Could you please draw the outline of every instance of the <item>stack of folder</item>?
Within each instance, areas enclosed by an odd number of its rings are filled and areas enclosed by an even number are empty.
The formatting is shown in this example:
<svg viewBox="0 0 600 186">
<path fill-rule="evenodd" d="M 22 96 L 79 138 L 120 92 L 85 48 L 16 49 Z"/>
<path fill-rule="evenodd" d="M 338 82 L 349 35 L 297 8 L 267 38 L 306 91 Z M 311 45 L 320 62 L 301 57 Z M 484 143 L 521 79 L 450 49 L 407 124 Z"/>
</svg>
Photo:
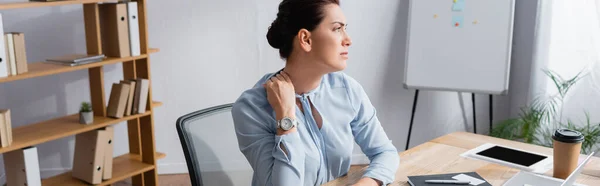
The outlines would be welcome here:
<svg viewBox="0 0 600 186">
<path fill-rule="evenodd" d="M 25 43 L 24 34 L 20 32 L 9 32 L 4 34 L 4 36 L 0 38 L 0 43 L 3 43 L 0 47 L 0 77 L 6 77 L 10 75 L 15 75 L 22 74 L 28 72 L 28 68 L 27 61 Z M 2 24 L 0 24 L 0 31 L 2 28 Z M 1 20 L 1 14 L 0 17 Z"/>
<path fill-rule="evenodd" d="M 72 173 L 72 177 L 82 180 L 91 184 L 98 184 L 105 180 L 112 179 L 113 153 L 113 144 L 112 140 L 114 135 L 114 126 L 108 126 L 103 129 L 91 131 L 75 135 L 75 146 Z"/>
<path fill-rule="evenodd" d="M 109 57 L 123 57 L 136 56 L 140 55 L 140 40 L 137 2 L 120 2 L 116 3 L 106 3 L 100 4 L 100 19 L 102 43 L 102 51 L 104 51 L 105 55 Z"/>
<path fill-rule="evenodd" d="M 101 61 L 106 57 L 102 54 L 98 55 L 77 54 L 76 54 L 72 54 L 74 55 L 65 55 L 57 57 L 46 59 L 46 62 L 51 63 L 69 66 L 74 66 L 92 63 Z"/>
<path fill-rule="evenodd" d="M 148 104 L 149 83 L 148 79 L 139 78 L 137 79 L 120 81 L 119 83 L 113 83 L 108 103 L 107 110 L 107 116 L 115 118 L 121 118 L 125 116 L 144 113 Z"/>
<path fill-rule="evenodd" d="M 12 130 L 11 113 L 9 109 L 0 109 L 0 146 L 3 147 L 7 147 L 11 145 L 13 140 L 12 134 Z"/>
</svg>

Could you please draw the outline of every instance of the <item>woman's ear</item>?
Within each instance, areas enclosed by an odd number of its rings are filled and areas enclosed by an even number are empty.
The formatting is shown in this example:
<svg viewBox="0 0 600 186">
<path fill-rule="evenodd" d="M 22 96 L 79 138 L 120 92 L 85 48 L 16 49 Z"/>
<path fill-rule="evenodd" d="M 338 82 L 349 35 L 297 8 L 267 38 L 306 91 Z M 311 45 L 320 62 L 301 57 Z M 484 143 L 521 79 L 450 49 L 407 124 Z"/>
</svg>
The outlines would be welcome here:
<svg viewBox="0 0 600 186">
<path fill-rule="evenodd" d="M 311 45 L 312 44 L 311 35 L 310 31 L 309 31 L 305 29 L 300 29 L 297 35 L 297 38 L 299 42 L 301 48 L 306 52 L 310 52 L 312 48 Z"/>
</svg>

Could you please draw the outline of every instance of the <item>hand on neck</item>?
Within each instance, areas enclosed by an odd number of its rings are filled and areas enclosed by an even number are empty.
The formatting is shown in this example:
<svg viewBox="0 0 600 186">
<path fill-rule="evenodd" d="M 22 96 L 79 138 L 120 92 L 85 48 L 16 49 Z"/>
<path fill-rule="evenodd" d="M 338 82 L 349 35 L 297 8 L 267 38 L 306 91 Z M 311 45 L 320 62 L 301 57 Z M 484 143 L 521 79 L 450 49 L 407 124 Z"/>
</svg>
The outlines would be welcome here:
<svg viewBox="0 0 600 186">
<path fill-rule="evenodd" d="M 309 65 L 312 63 L 298 60 L 289 59 L 286 63 L 286 65 L 283 70 L 284 71 L 289 74 L 291 80 L 294 86 L 295 93 L 299 95 L 310 92 L 312 90 L 316 89 L 319 85 L 324 74 L 318 68 Z"/>
</svg>

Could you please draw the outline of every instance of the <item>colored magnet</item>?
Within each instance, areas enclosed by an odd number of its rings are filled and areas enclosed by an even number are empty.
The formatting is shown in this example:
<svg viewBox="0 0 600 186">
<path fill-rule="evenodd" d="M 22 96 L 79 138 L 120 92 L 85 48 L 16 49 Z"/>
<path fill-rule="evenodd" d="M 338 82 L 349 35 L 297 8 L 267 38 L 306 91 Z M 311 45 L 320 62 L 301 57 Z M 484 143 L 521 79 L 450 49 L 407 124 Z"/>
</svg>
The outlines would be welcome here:
<svg viewBox="0 0 600 186">
<path fill-rule="evenodd" d="M 435 13 L 433 17 L 435 18 L 438 18 L 438 15 L 436 14 Z"/>
<path fill-rule="evenodd" d="M 452 7 L 452 11 L 463 11 L 465 6 L 465 0 L 455 0 Z"/>
<path fill-rule="evenodd" d="M 464 18 L 463 16 L 455 15 L 454 17 L 453 15 L 452 22 L 452 26 L 455 27 L 462 28 Z"/>
<path fill-rule="evenodd" d="M 478 20 L 474 20 L 473 23 L 474 24 L 478 24 Z"/>
</svg>

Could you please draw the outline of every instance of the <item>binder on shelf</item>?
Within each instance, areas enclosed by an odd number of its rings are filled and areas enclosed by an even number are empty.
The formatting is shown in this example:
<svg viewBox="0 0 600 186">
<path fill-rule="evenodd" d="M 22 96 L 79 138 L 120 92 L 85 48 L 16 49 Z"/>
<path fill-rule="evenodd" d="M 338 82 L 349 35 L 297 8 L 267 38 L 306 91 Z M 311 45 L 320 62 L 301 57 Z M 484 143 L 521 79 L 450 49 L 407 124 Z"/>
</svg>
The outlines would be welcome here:
<svg viewBox="0 0 600 186">
<path fill-rule="evenodd" d="M 9 76 L 9 60 L 6 58 L 7 54 L 7 46 L 5 37 L 0 37 L 0 78 Z M 3 20 L 1 12 L 0 15 L 0 30 L 3 30 Z"/>
<path fill-rule="evenodd" d="M 99 5 L 100 9 L 100 22 L 101 26 L 102 48 L 106 56 L 111 57 L 126 57 L 131 56 L 129 40 L 128 24 L 127 7 L 126 3 L 104 3 Z"/>
<path fill-rule="evenodd" d="M 10 57 L 9 52 L 9 44 L 8 40 L 9 34 L 5 34 L 3 35 L 4 49 L 4 55 L 6 58 L 2 60 L 5 61 L 6 71 L 7 69 L 7 75 L 12 75 L 11 70 L 11 65 L 10 61 L 11 61 L 9 57 Z"/>
<path fill-rule="evenodd" d="M 36 185 L 37 186 L 41 185 L 41 179 L 39 165 L 38 155 L 36 147 L 26 147 L 28 148 L 19 149 L 4 153 L 3 159 L 4 159 L 6 178 L 6 186 L 20 186 L 27 185 L 32 186 Z"/>
<path fill-rule="evenodd" d="M 137 56 L 141 55 L 140 49 L 140 45 L 139 26 L 138 15 L 137 2 L 127 2 L 128 24 L 129 36 L 130 48 L 130 52 L 132 56 Z"/>
<path fill-rule="evenodd" d="M 6 130 L 6 135 L 8 139 L 8 146 L 10 146 L 11 145 L 13 141 L 12 132 L 12 124 L 11 113 L 10 109 L 7 109 L 7 113 L 5 115 L 4 113 L 6 123 L 5 124 L 4 126 Z"/>
<path fill-rule="evenodd" d="M 142 114 L 142 113 L 146 112 L 146 108 L 149 90 L 149 80 L 147 79 L 139 78 L 137 79 L 136 80 L 136 84 L 133 108 L 133 113 L 136 114 Z"/>
<path fill-rule="evenodd" d="M 7 117 L 5 116 L 9 114 L 7 109 L 2 109 L 4 110 L 0 110 L 0 146 L 3 147 L 7 147 L 9 146 L 8 141 L 8 133 L 6 130 L 6 125 L 8 125 L 10 121 L 8 121 Z"/>
<path fill-rule="evenodd" d="M 94 130 L 83 133 L 77 134 L 75 137 L 75 145 L 73 163 L 72 173 L 72 177 L 82 180 L 91 184 L 98 184 L 102 182 L 103 175 L 104 171 L 105 149 L 106 145 L 105 144 L 108 138 L 108 132 L 104 130 Z"/>
<path fill-rule="evenodd" d="M 14 45 L 13 34 L 11 33 L 5 33 L 6 37 L 7 55 L 6 55 L 9 65 L 10 69 L 9 70 L 9 75 L 17 75 L 17 69 L 15 53 Z"/>
<path fill-rule="evenodd" d="M 26 55 L 25 38 L 24 33 L 18 32 L 12 32 L 14 46 L 15 52 L 15 57 L 17 74 L 22 74 L 28 72 L 27 58 Z"/>
<path fill-rule="evenodd" d="M 9 109 L 0 109 L 0 146 L 3 147 L 7 147 L 11 145 L 12 143 L 12 129 L 11 125 L 12 125 L 11 117 L 11 113 Z"/>
<path fill-rule="evenodd" d="M 128 84 L 130 88 L 129 94 L 127 98 L 127 102 L 125 112 L 125 116 L 133 115 L 132 114 L 133 100 L 135 95 L 135 91 L 136 83 L 135 81 L 125 80 L 124 80 L 120 83 Z"/>
<path fill-rule="evenodd" d="M 104 130 L 106 131 L 107 137 L 105 141 L 104 142 L 105 147 L 104 148 L 105 151 L 103 165 L 104 163 L 104 168 L 102 176 L 103 180 L 107 180 L 112 178 L 112 174 L 113 156 L 113 147 L 114 127 L 112 126 L 107 126 Z"/>
<path fill-rule="evenodd" d="M 128 84 L 117 83 L 113 83 L 109 100 L 107 108 L 107 116 L 115 118 L 121 118 L 124 116 L 125 108 L 126 110 L 127 96 L 129 95 L 130 87 Z"/>
<path fill-rule="evenodd" d="M 8 75 L 16 75 L 28 72 L 28 69 L 26 56 L 25 47 L 24 34 L 20 32 L 10 32 L 8 33 L 4 33 L 4 46 L 6 59 L 7 63 Z"/>
</svg>

